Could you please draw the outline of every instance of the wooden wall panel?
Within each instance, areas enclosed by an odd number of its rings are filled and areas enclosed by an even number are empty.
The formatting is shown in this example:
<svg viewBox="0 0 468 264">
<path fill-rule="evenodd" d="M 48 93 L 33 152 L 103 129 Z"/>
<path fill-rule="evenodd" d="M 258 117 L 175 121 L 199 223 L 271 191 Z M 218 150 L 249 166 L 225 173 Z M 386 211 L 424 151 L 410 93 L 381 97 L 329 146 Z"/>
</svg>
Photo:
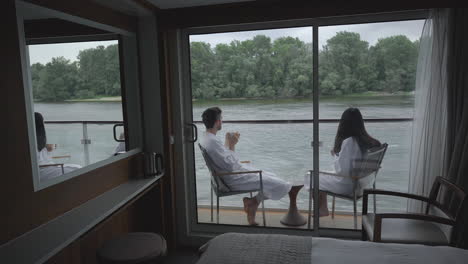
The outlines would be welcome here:
<svg viewBox="0 0 468 264">
<path fill-rule="evenodd" d="M 26 108 L 25 104 L 18 31 L 16 20 L 15 0 L 6 0 L 1 3 L 0 16 L 7 20 L 2 24 L 7 26 L 3 31 L 2 44 L 5 45 L 2 65 L 7 66 L 1 71 L 6 75 L 2 79 L 2 92 L 7 92 L 2 101 L 7 101 L 6 119 L 2 128 L 7 130 L 7 134 L 4 138 L 7 145 L 6 154 L 6 163 L 2 167 L 8 169 L 6 173 L 2 171 L 0 190 L 1 198 L 0 202 L 2 214 L 0 218 L 0 245 L 34 228 L 119 185 L 131 178 L 141 176 L 141 160 L 139 155 L 122 160 L 39 191 L 35 193 L 33 188 L 30 152 L 29 146 L 28 129 L 26 119 Z"/>
<path fill-rule="evenodd" d="M 50 264 L 79 264 L 83 263 L 81 257 L 81 252 L 80 243 L 76 241 L 75 241 L 66 248 L 54 256 L 45 263 Z"/>
<path fill-rule="evenodd" d="M 166 157 L 165 161 L 166 175 L 161 182 L 163 209 L 164 214 L 163 217 L 163 224 L 168 245 L 169 248 L 175 248 L 177 244 L 176 237 L 176 210 L 174 202 L 176 200 L 174 172 L 174 145 L 166 143 L 165 148 Z M 170 81 L 170 62 L 167 39 L 167 32 L 160 32 L 158 39 L 159 41 L 159 50 L 160 66 L 161 86 L 161 97 L 164 98 L 163 119 L 164 127 L 168 128 L 164 132 L 164 138 L 170 138 L 175 134 L 174 131 L 172 112 L 172 97 L 171 88 L 173 85 Z"/>
<path fill-rule="evenodd" d="M 162 222 L 160 193 L 161 194 L 160 184 L 149 187 L 145 193 L 133 199 L 112 215 L 96 226 L 91 230 L 73 243 L 62 250 L 46 262 L 47 264 L 64 263 L 69 263 L 98 264 L 96 254 L 97 250 L 108 240 L 128 232 L 148 232 L 163 233 L 161 222 Z"/>
</svg>

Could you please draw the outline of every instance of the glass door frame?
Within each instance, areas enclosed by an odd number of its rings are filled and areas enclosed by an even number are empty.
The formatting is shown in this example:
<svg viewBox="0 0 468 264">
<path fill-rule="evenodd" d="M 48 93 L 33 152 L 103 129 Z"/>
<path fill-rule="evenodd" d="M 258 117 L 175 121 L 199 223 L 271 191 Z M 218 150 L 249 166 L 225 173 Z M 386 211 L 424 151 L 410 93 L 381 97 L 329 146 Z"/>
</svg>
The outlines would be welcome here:
<svg viewBox="0 0 468 264">
<path fill-rule="evenodd" d="M 175 130 L 181 131 L 175 135 L 175 154 L 180 162 L 181 167 L 176 169 L 177 203 L 177 226 L 182 227 L 178 231 L 178 238 L 181 243 L 189 245 L 199 245 L 215 235 L 227 232 L 270 233 L 309 236 L 321 236 L 359 239 L 361 230 L 326 228 L 320 228 L 319 207 L 314 205 L 313 227 L 308 223 L 308 229 L 242 226 L 205 223 L 198 223 L 195 170 L 195 144 L 188 141 L 194 138 L 191 126 L 193 124 L 190 58 L 190 50 L 189 36 L 196 34 L 223 33 L 254 30 L 278 29 L 296 27 L 312 27 L 312 67 L 313 73 L 312 92 L 313 114 L 313 142 L 319 142 L 319 88 L 318 84 L 319 64 L 318 58 L 319 48 L 319 27 L 324 26 L 370 23 L 402 21 L 407 20 L 427 19 L 428 10 L 417 10 L 392 13 L 320 18 L 293 20 L 287 21 L 265 22 L 237 25 L 227 25 L 192 28 L 177 30 L 173 33 L 172 39 L 174 48 L 172 53 L 173 61 L 177 61 L 174 72 L 171 76 L 171 80 L 174 85 L 173 104 Z M 318 186 L 319 182 L 318 172 L 319 168 L 319 144 L 313 144 L 313 156 L 314 186 Z M 316 187 L 313 193 L 314 200 L 318 201 L 319 191 Z"/>
</svg>

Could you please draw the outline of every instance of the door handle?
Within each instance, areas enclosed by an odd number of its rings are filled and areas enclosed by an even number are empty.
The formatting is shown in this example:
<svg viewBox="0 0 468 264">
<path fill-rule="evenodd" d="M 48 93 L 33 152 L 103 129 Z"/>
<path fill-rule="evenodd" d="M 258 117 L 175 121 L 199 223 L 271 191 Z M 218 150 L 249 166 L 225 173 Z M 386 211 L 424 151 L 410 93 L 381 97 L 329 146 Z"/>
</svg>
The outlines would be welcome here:
<svg viewBox="0 0 468 264">
<path fill-rule="evenodd" d="M 191 143 L 195 143 L 197 141 L 198 137 L 198 130 L 196 125 L 192 123 L 190 123 L 186 125 L 191 126 L 192 130 L 192 139 L 188 139 L 189 142 Z"/>
<path fill-rule="evenodd" d="M 121 140 L 123 139 L 118 139 L 117 136 L 116 128 L 120 126 L 122 126 L 123 128 L 124 124 L 122 123 L 118 123 L 120 124 L 115 124 L 113 127 L 113 136 L 115 141 L 118 142 L 125 142 L 125 139 Z"/>
<path fill-rule="evenodd" d="M 159 153 L 152 152 L 145 154 L 144 167 L 144 176 L 146 177 L 159 176 L 163 175 L 165 171 L 163 155 Z"/>
<path fill-rule="evenodd" d="M 155 164 L 156 176 L 160 176 L 164 174 L 165 170 L 164 166 L 164 162 L 163 155 L 159 153 L 158 153 L 154 156 L 155 160 Z"/>
</svg>

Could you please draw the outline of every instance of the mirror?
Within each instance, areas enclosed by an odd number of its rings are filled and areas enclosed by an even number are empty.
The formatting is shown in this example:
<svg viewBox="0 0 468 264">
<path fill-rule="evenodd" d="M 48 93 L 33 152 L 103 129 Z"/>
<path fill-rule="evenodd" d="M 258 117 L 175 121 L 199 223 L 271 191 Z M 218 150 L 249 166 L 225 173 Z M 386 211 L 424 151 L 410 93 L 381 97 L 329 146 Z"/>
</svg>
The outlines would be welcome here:
<svg viewBox="0 0 468 264">
<path fill-rule="evenodd" d="M 28 45 L 32 85 L 37 147 L 37 156 L 41 181 L 50 179 L 103 160 L 126 151 L 122 104 L 118 44 L 117 40 L 104 41 L 82 42 L 33 45 Z M 115 128 L 118 138 L 114 140 L 114 125 L 122 125 Z"/>
<path fill-rule="evenodd" d="M 32 156 L 34 168 L 35 186 L 41 188 L 48 186 L 112 162 L 129 154 L 129 139 L 126 116 L 127 111 L 124 88 L 122 83 L 124 71 L 120 62 L 122 51 L 120 35 L 55 17 L 56 12 L 19 1 L 18 10 L 22 18 L 24 33 L 24 64 L 23 69 L 27 74 L 25 83 L 27 107 L 31 113 L 29 121 L 31 149 L 33 145 L 36 153 Z M 139 144 L 134 142 L 133 147 Z"/>
</svg>

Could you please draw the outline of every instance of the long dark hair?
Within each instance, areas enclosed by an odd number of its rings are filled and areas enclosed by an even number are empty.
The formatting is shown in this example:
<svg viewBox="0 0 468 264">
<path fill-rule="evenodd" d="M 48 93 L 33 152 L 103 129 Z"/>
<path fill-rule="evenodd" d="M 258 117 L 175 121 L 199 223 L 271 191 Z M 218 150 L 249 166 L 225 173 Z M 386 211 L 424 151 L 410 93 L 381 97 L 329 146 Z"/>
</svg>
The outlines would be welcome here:
<svg viewBox="0 0 468 264">
<path fill-rule="evenodd" d="M 35 121 L 36 133 L 37 145 L 38 151 L 40 151 L 44 148 L 45 148 L 47 140 L 46 137 L 46 133 L 45 129 L 43 116 L 40 113 L 36 112 L 34 113 Z"/>
<path fill-rule="evenodd" d="M 343 141 L 349 137 L 353 137 L 356 139 L 359 146 L 362 152 L 364 152 L 369 149 L 373 147 L 380 146 L 380 142 L 372 137 L 368 134 L 365 128 L 363 119 L 359 109 L 355 108 L 347 108 L 343 113 L 340 120 L 336 136 L 334 145 L 333 152 L 337 154 L 341 151 L 341 146 Z"/>
</svg>

